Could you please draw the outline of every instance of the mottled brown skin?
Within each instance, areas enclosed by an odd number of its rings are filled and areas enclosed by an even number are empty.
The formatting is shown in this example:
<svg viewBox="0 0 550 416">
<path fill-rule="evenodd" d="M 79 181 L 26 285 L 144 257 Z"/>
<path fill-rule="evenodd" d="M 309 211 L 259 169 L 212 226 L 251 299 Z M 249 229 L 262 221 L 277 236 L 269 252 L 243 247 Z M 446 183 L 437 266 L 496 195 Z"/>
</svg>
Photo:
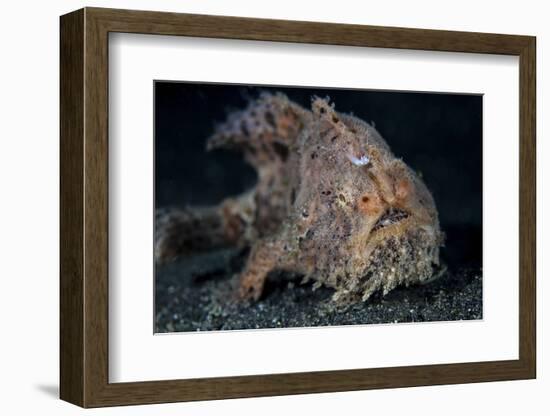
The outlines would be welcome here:
<svg viewBox="0 0 550 416">
<path fill-rule="evenodd" d="M 366 301 L 378 289 L 385 294 L 397 286 L 424 282 L 432 279 L 439 271 L 439 247 L 444 243 L 433 198 L 421 179 L 400 159 L 394 156 L 386 142 L 372 126 L 353 116 L 337 113 L 327 99 L 313 98 L 311 112 L 290 101 L 282 94 L 265 95 L 250 104 L 244 111 L 231 114 L 208 141 L 208 148 L 228 147 L 240 149 L 249 163 L 258 171 L 258 181 L 255 187 L 240 197 L 227 199 L 216 207 L 188 209 L 160 215 L 157 223 L 156 260 L 162 262 L 188 252 L 228 245 L 251 246 L 251 252 L 240 278 L 239 296 L 244 299 L 260 299 L 268 273 L 277 270 L 301 274 L 305 281 L 315 280 L 314 288 L 324 284 L 335 289 L 334 300 L 340 302 Z"/>
</svg>

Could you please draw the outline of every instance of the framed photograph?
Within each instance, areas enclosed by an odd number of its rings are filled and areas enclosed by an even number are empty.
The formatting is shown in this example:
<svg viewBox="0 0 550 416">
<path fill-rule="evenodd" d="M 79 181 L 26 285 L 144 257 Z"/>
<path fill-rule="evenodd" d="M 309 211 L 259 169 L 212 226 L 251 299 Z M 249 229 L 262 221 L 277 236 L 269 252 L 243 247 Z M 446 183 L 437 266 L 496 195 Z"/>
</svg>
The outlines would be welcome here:
<svg viewBox="0 0 550 416">
<path fill-rule="evenodd" d="M 61 16 L 61 215 L 60 398 L 83 407 L 92 407 L 525 379 L 536 378 L 535 276 L 535 37 L 91 8 Z"/>
</svg>

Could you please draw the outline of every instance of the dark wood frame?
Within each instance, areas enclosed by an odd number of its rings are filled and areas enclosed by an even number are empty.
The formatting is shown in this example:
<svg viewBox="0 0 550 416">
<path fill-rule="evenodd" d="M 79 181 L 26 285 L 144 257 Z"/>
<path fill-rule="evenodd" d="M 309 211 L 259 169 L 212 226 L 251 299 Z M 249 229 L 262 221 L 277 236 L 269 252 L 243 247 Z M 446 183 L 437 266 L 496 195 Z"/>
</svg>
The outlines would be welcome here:
<svg viewBox="0 0 550 416">
<path fill-rule="evenodd" d="M 536 374 L 535 203 L 535 113 L 536 99 L 535 78 L 535 37 L 306 22 L 91 8 L 85 8 L 63 16 L 60 20 L 61 37 L 61 88 L 60 95 L 61 117 L 61 150 L 60 335 L 60 395 L 63 400 L 85 407 L 90 407 L 341 391 L 535 378 Z M 520 56 L 520 139 L 518 145 L 520 156 L 519 360 L 349 370 L 127 383 L 108 383 L 108 45 L 109 32 L 118 32 L 359 46 L 511 55 Z"/>
</svg>

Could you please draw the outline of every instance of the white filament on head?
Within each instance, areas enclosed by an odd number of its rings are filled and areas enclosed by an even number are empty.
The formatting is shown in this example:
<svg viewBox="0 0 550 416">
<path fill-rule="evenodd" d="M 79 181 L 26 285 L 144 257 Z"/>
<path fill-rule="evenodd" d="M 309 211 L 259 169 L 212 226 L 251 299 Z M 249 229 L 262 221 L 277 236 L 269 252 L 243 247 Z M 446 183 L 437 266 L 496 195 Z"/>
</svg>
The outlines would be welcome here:
<svg viewBox="0 0 550 416">
<path fill-rule="evenodd" d="M 367 157 L 369 156 L 364 155 L 359 158 L 356 157 L 356 156 L 348 154 L 348 158 L 351 162 L 352 163 L 357 166 L 362 166 L 367 165 L 370 161 L 371 160 Z"/>
</svg>

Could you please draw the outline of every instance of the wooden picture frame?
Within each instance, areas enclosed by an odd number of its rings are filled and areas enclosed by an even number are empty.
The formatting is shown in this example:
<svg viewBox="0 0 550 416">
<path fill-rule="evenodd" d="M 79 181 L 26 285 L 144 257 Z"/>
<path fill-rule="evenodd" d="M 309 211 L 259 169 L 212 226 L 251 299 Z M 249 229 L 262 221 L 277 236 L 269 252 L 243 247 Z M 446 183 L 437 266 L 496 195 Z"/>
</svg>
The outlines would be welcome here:
<svg viewBox="0 0 550 416">
<path fill-rule="evenodd" d="M 536 374 L 535 205 L 535 126 L 535 59 L 535 37 L 336 24 L 92 8 L 86 8 L 62 16 L 60 21 L 61 111 L 61 154 L 60 339 L 60 395 L 62 399 L 83 407 L 91 407 L 344 391 L 536 378 Z M 109 32 L 115 32 L 338 45 L 511 55 L 519 56 L 520 74 L 520 145 L 520 169 L 519 360 L 514 360 L 297 373 L 122 383 L 109 383 L 108 374 L 108 45 Z"/>
</svg>

